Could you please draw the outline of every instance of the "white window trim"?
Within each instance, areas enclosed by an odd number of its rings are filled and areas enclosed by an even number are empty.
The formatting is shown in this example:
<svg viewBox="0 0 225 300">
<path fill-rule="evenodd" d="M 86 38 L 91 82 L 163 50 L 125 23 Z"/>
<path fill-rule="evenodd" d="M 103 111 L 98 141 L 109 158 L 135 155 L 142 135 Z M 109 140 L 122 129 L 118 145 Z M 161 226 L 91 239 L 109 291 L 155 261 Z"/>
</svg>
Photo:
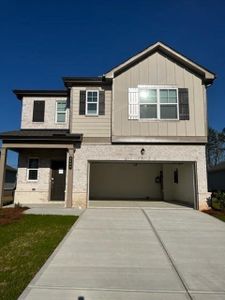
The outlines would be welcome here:
<svg viewBox="0 0 225 300">
<path fill-rule="evenodd" d="M 27 167 L 27 172 L 26 177 L 28 182 L 38 182 L 39 178 L 39 163 L 40 161 L 38 157 L 30 157 L 28 158 Z M 38 168 L 29 168 L 29 161 L 32 159 L 37 159 L 38 161 Z M 29 179 L 29 171 L 32 170 L 37 170 L 37 179 Z"/>
<path fill-rule="evenodd" d="M 139 120 L 142 121 L 178 121 L 179 119 L 179 97 L 178 90 L 177 86 L 167 85 L 138 85 L 138 92 L 139 110 Z M 152 89 L 156 89 L 157 91 L 157 104 L 156 102 L 157 108 L 157 118 L 141 118 L 140 115 L 140 105 L 141 105 L 139 97 L 139 89 L 143 89 L 142 88 Z M 171 105 L 167 103 L 160 103 L 160 90 L 163 89 L 172 89 L 176 90 L 177 94 L 177 103 L 170 103 L 173 104 L 177 104 L 177 118 L 171 119 L 161 119 L 160 116 L 160 104 L 167 105 Z M 152 105 L 154 105 L 153 102 Z M 151 106 L 151 103 L 150 104 Z"/>
<path fill-rule="evenodd" d="M 58 103 L 61 102 L 66 102 L 67 104 L 67 100 L 65 99 L 61 99 L 60 101 L 60 99 L 56 101 L 55 114 L 55 123 L 58 124 L 66 124 L 67 122 L 67 107 L 65 111 L 59 111 L 59 113 L 65 113 L 65 120 L 64 122 L 60 122 L 57 120 L 58 110 Z"/>
<path fill-rule="evenodd" d="M 86 90 L 86 96 L 85 111 L 85 115 L 88 116 L 98 116 L 99 114 L 99 90 Z M 97 109 L 95 114 L 91 113 L 88 113 L 88 94 L 90 92 L 97 92 L 97 102 L 89 102 L 90 103 L 97 103 Z"/>
</svg>

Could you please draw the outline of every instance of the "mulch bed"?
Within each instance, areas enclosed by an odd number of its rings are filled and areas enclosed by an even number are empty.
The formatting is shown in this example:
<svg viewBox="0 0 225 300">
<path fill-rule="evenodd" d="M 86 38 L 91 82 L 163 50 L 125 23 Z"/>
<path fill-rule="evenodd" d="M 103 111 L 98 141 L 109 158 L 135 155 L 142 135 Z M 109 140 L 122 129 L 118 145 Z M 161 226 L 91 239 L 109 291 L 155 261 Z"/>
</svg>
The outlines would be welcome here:
<svg viewBox="0 0 225 300">
<path fill-rule="evenodd" d="M 19 220 L 24 216 L 22 212 L 29 208 L 25 207 L 16 207 L 14 208 L 1 208 L 0 211 L 0 225 L 4 225 L 9 224 L 15 222 Z"/>
<path fill-rule="evenodd" d="M 209 210 L 203 210 L 203 212 L 216 217 L 224 217 L 225 216 L 225 212 L 220 211 L 212 209 L 207 209 Z"/>
</svg>

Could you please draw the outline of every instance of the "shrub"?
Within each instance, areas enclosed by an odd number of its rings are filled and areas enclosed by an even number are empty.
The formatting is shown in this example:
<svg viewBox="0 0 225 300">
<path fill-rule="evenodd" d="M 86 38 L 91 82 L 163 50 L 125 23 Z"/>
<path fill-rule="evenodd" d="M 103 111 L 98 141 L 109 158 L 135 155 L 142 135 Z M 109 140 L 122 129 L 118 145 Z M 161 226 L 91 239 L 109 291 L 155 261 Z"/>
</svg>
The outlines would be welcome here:
<svg viewBox="0 0 225 300">
<path fill-rule="evenodd" d="M 220 211 L 225 211 L 225 192 L 217 191 L 219 192 L 213 192 L 211 196 L 211 200 L 212 208 L 222 210 Z"/>
</svg>

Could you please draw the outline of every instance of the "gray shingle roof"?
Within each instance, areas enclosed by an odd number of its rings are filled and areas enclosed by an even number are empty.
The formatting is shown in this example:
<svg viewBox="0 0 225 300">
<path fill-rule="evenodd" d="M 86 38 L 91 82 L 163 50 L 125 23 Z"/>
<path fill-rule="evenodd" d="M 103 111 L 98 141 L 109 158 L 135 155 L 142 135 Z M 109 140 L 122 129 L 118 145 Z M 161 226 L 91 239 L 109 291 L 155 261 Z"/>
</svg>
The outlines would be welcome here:
<svg viewBox="0 0 225 300">
<path fill-rule="evenodd" d="M 82 134 L 71 134 L 70 135 L 69 130 L 49 130 L 45 129 L 41 130 L 30 130 L 26 129 L 28 130 L 21 130 L 4 132 L 0 133 L 0 138 L 4 141 L 42 141 L 67 142 L 65 141 L 74 142 L 81 142 L 82 140 Z"/>
</svg>

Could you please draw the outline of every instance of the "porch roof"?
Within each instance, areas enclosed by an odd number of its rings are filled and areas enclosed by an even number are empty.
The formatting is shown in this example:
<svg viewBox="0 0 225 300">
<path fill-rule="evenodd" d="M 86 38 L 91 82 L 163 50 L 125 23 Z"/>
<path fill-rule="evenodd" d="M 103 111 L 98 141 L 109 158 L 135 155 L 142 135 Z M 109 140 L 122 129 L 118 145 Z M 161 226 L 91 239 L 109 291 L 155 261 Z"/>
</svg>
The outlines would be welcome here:
<svg viewBox="0 0 225 300">
<path fill-rule="evenodd" d="M 38 130 L 22 129 L 20 130 L 4 132 L 0 133 L 0 139 L 2 139 L 3 143 L 36 143 L 41 143 L 52 144 L 50 143 L 59 144 L 57 143 L 62 144 L 64 143 L 71 144 L 81 143 L 82 141 L 83 135 L 81 134 L 73 134 L 69 133 L 69 130 Z"/>
<path fill-rule="evenodd" d="M 28 90 L 17 89 L 13 90 L 13 92 L 17 97 L 20 101 L 21 99 L 22 101 L 23 97 L 37 97 L 35 96 L 42 97 L 67 97 L 68 95 L 68 91 L 66 90 Z"/>
</svg>

